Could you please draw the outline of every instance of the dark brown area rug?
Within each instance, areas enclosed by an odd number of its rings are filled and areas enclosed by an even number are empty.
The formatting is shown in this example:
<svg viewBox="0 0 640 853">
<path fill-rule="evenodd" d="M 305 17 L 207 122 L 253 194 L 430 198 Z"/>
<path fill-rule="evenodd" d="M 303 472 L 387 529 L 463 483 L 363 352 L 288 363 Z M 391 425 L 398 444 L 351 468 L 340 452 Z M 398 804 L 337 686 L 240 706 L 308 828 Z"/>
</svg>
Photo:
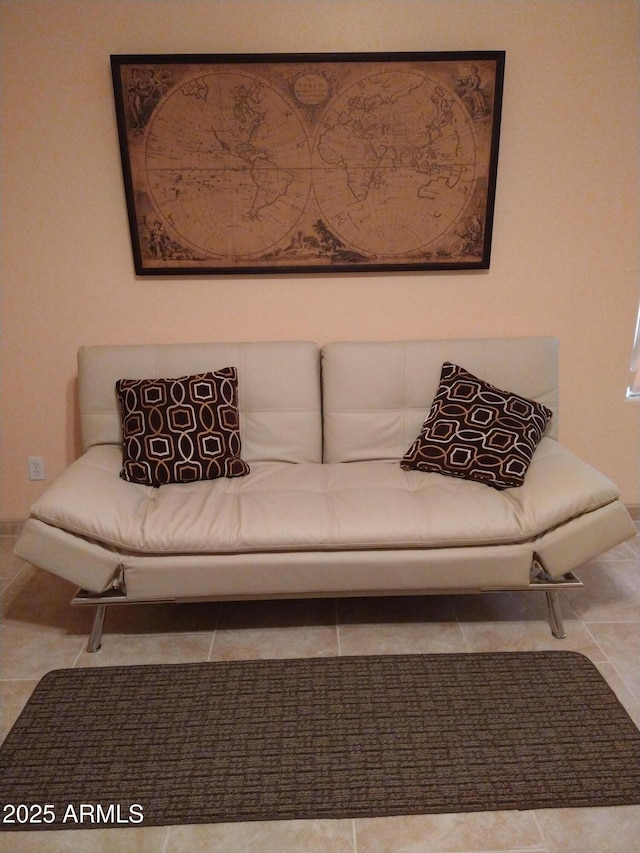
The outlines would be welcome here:
<svg viewBox="0 0 640 853">
<path fill-rule="evenodd" d="M 640 733 L 591 661 L 574 652 L 378 656 L 275 660 L 54 670 L 43 678 L 0 750 L 2 828 L 7 830 L 174 824 L 277 819 L 363 817 L 401 814 L 631 804 L 640 802 Z"/>
</svg>

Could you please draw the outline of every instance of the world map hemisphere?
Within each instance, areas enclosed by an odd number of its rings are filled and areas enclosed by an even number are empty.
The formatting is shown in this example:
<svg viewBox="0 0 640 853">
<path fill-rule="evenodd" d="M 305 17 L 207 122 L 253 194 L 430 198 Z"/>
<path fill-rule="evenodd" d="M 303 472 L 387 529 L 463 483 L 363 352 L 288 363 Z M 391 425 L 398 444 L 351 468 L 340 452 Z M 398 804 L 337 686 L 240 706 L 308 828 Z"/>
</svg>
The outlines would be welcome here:
<svg viewBox="0 0 640 853">
<path fill-rule="evenodd" d="M 147 216 L 147 228 L 161 240 L 166 227 L 198 256 L 225 259 L 259 259 L 292 246 L 316 220 L 325 224 L 343 246 L 380 260 L 423 250 L 446 233 L 456 234 L 456 224 L 468 213 L 477 181 L 475 133 L 472 122 L 460 99 L 449 89 L 418 71 L 400 70 L 371 74 L 343 89 L 325 104 L 320 118 L 311 123 L 302 85 L 297 85 L 289 98 L 263 78 L 243 71 L 213 71 L 182 82 L 161 98 L 148 123 L 145 141 L 146 180 L 155 211 Z M 323 87 L 317 83 L 306 91 L 316 93 Z"/>
</svg>

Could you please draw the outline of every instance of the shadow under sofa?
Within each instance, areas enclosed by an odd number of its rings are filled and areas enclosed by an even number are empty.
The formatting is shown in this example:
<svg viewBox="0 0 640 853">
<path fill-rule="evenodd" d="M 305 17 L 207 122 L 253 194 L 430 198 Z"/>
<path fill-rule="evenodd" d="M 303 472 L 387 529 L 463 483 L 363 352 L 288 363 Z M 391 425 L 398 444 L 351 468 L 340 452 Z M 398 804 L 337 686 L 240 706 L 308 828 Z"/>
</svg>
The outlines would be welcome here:
<svg viewBox="0 0 640 853">
<path fill-rule="evenodd" d="M 78 395 L 83 453 L 36 501 L 15 545 L 17 555 L 80 586 L 71 604 L 97 606 L 87 650 L 98 651 L 108 605 L 148 602 L 183 602 L 251 598 L 373 596 L 525 590 L 546 591 L 554 636 L 565 636 L 558 598 L 560 590 L 582 585 L 573 573 L 576 567 L 637 533 L 614 483 L 558 443 L 558 341 L 550 337 L 519 338 L 316 343 L 298 341 L 104 346 L 81 347 L 78 354 Z M 237 372 L 237 413 L 242 458 L 250 473 L 154 486 L 123 480 L 123 425 L 115 384 L 119 381 L 191 377 L 233 366 Z M 553 412 L 520 486 L 498 489 L 484 483 L 430 471 L 402 469 L 400 462 L 420 432 L 438 389 L 444 362 L 459 365 L 486 382 L 540 404 Z"/>
</svg>

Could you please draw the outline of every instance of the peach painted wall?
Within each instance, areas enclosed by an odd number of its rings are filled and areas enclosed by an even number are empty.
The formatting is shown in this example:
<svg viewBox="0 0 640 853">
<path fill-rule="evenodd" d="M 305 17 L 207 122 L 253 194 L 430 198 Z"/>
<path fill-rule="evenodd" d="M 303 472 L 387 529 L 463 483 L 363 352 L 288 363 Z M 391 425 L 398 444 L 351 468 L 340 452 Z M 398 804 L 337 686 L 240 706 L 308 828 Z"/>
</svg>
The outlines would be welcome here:
<svg viewBox="0 0 640 853">
<path fill-rule="evenodd" d="M 561 440 L 617 482 L 627 503 L 640 503 L 640 406 L 624 400 L 639 292 L 639 122 L 638 118 L 640 6 L 633 0 L 283 0 L 1 0 L 1 79 L 2 494 L 0 520 L 21 519 L 46 484 L 28 482 L 26 456 L 43 456 L 50 482 L 78 453 L 74 379 L 76 348 L 81 344 L 252 339 L 380 339 L 537 334 L 556 334 L 561 340 Z M 490 272 L 281 277 L 136 279 L 133 273 L 110 79 L 110 53 L 281 52 L 456 50 L 503 49 L 507 52 L 504 104 L 492 262 Z"/>
</svg>

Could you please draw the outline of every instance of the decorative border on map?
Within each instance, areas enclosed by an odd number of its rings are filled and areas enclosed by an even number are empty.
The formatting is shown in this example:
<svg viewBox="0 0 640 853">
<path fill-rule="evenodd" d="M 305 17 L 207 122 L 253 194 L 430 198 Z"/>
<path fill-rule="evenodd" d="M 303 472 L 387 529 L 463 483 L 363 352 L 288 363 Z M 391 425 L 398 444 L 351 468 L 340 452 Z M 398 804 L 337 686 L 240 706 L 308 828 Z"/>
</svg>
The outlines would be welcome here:
<svg viewBox="0 0 640 853">
<path fill-rule="evenodd" d="M 489 269 L 494 211 L 505 57 L 504 51 L 483 52 L 213 55 L 112 55 L 111 64 L 124 183 L 135 270 L 138 275 L 182 275 L 443 270 Z"/>
</svg>

